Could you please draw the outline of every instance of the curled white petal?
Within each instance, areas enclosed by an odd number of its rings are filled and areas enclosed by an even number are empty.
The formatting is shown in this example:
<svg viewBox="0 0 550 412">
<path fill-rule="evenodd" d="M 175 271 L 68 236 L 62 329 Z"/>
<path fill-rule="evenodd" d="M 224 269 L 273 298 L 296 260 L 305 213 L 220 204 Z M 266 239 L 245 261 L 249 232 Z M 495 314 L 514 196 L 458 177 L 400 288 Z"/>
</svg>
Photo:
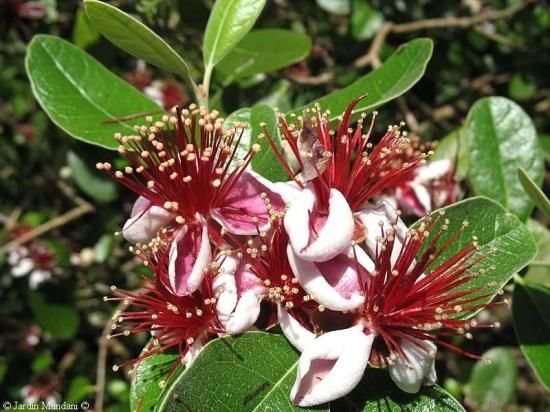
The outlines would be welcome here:
<svg viewBox="0 0 550 412">
<path fill-rule="evenodd" d="M 435 180 L 440 179 L 444 177 L 452 170 L 453 164 L 449 159 L 441 159 L 430 162 L 423 166 L 418 169 L 415 179 L 418 183 L 425 184 Z"/>
<path fill-rule="evenodd" d="M 225 326 L 237 304 L 238 296 L 235 277 L 235 273 L 239 260 L 232 256 L 227 256 L 221 266 L 219 275 L 214 279 L 212 287 L 216 293 L 219 293 L 216 303 L 216 307 L 218 318 L 222 325 Z"/>
<path fill-rule="evenodd" d="M 123 227 L 122 233 L 125 239 L 132 243 L 138 243 L 147 244 L 153 239 L 159 230 L 174 218 L 174 215 L 163 208 L 158 206 L 153 205 L 146 199 L 141 197 L 136 200 L 133 208 L 131 218 L 126 221 Z"/>
<path fill-rule="evenodd" d="M 310 189 L 304 189 L 294 199 L 285 215 L 284 224 L 294 251 L 301 259 L 320 262 L 331 259 L 349 247 L 353 236 L 354 226 L 353 214 L 344 196 L 337 189 L 331 189 L 330 193 L 328 218 L 318 232 L 315 240 L 310 243 L 310 234 L 311 230 L 310 213 L 313 209 L 315 204 L 315 193 Z"/>
<path fill-rule="evenodd" d="M 240 296 L 234 311 L 226 322 L 225 329 L 228 334 L 239 334 L 249 329 L 256 321 L 259 315 L 261 306 L 260 304 L 261 300 L 260 288 L 253 288 L 246 291 Z"/>
<path fill-rule="evenodd" d="M 359 383 L 363 375 L 369 359 L 374 335 L 364 335 L 361 326 L 355 326 L 351 328 L 329 332 L 316 338 L 301 355 L 298 366 L 297 378 L 291 391 L 291 399 L 293 403 L 303 407 L 318 405 L 345 396 Z"/>
<path fill-rule="evenodd" d="M 378 240 L 383 232 L 392 229 L 394 230 L 394 248 L 392 254 L 392 263 L 396 260 L 407 233 L 407 228 L 405 224 L 399 217 L 394 208 L 387 201 L 382 201 L 374 205 L 365 205 L 362 210 L 357 214 L 365 229 L 365 242 L 366 248 L 369 254 L 374 257 L 377 249 Z"/>
<path fill-rule="evenodd" d="M 401 346 L 406 358 L 402 355 L 398 356 L 394 363 L 389 366 L 389 372 L 392 379 L 400 389 L 408 393 L 415 393 L 419 391 L 422 384 L 427 378 L 429 380 L 434 378 L 435 370 L 433 370 L 436 347 L 432 342 L 416 339 L 415 341 L 403 340 Z"/>
<path fill-rule="evenodd" d="M 302 352 L 313 342 L 316 337 L 316 335 L 303 326 L 279 303 L 277 306 L 277 311 L 279 324 L 285 336 L 294 347 L 301 352 Z"/>
<path fill-rule="evenodd" d="M 289 263 L 295 276 L 300 284 L 307 293 L 313 295 L 315 300 L 329 309 L 339 311 L 345 311 L 354 309 L 364 303 L 364 297 L 361 293 L 357 281 L 357 274 L 355 264 L 345 256 L 336 257 L 331 261 L 319 263 L 307 261 L 302 259 L 298 256 L 290 245 L 288 245 L 287 252 Z M 328 282 L 322 269 L 333 261 L 340 259 L 342 257 L 352 264 L 335 264 L 334 267 L 341 267 L 337 270 L 332 270 L 325 275 L 341 275 L 341 280 L 347 284 L 341 285 L 338 290 Z M 340 291 L 340 288 L 348 290 L 349 296 L 345 297 Z"/>
</svg>

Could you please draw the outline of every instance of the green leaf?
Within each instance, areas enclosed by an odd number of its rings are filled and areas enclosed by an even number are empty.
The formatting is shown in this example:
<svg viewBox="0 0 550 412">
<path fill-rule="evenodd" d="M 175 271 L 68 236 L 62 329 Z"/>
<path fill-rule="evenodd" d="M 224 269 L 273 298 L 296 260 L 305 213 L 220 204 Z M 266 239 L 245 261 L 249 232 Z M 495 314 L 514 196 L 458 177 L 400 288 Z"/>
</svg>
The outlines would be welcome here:
<svg viewBox="0 0 550 412">
<path fill-rule="evenodd" d="M 236 46 L 251 29 L 265 6 L 266 0 L 217 0 L 212 10 L 207 25 L 203 45 L 203 57 L 206 70 L 210 70 Z"/>
<path fill-rule="evenodd" d="M 443 159 L 448 159 L 454 162 L 456 167 L 455 176 L 457 179 L 461 180 L 466 177 L 468 170 L 468 153 L 466 136 L 467 138 L 466 130 L 463 128 L 457 128 L 441 139 L 435 148 L 432 156 L 430 157 L 430 161 L 433 161 Z"/>
<path fill-rule="evenodd" d="M 497 347 L 489 350 L 482 356 L 482 360 L 478 361 L 474 366 L 466 391 L 468 402 L 472 404 L 483 411 L 492 411 L 501 410 L 514 399 L 516 388 L 518 371 L 514 354 L 509 348 Z"/>
<path fill-rule="evenodd" d="M 111 202 L 117 198 L 117 187 L 113 180 L 104 176 L 100 178 L 95 171 L 90 170 L 87 163 L 84 161 L 73 152 L 69 151 L 67 154 L 67 162 L 72 171 L 72 177 L 79 189 L 94 199 L 100 202 Z"/>
<path fill-rule="evenodd" d="M 499 202 L 507 209 L 513 212 L 524 222 L 533 210 L 533 203 L 522 187 L 517 174 L 517 167 L 523 167 L 539 187 L 543 178 L 543 161 L 534 126 L 528 115 L 515 103 L 505 98 L 499 97 L 489 97 L 479 100 L 470 110 L 467 119 L 469 162 L 469 180 L 476 194 L 487 196 Z"/>
<path fill-rule="evenodd" d="M 261 145 L 261 151 L 255 155 L 252 161 L 252 169 L 273 182 L 286 181 L 290 178 L 281 165 L 271 147 L 266 137 L 257 142 Z M 265 123 L 265 126 L 277 147 L 282 152 L 281 140 L 279 132 L 277 115 L 272 108 L 266 105 L 256 105 L 252 107 L 250 121 L 252 128 L 252 135 L 253 139 L 257 138 L 260 133 L 264 133 L 263 128 L 260 124 Z"/>
<path fill-rule="evenodd" d="M 529 281 L 541 284 L 547 287 L 550 287 L 550 231 L 542 224 L 535 220 L 529 219 L 527 222 L 527 226 L 536 241 L 538 252 L 535 258 L 531 263 L 527 272 L 524 278 Z"/>
<path fill-rule="evenodd" d="M 381 27 L 384 22 L 384 15 L 375 8 L 363 0 L 353 0 L 352 4 L 353 8 L 353 12 L 351 18 L 351 34 L 355 39 L 360 41 L 372 38 Z"/>
<path fill-rule="evenodd" d="M 217 66 L 217 70 L 228 76 L 235 78 L 252 76 L 261 73 L 266 73 L 286 67 L 299 61 L 307 57 L 311 48 L 311 39 L 305 34 L 287 30 L 277 29 L 264 29 L 253 31 L 247 34 L 242 40 Z"/>
<path fill-rule="evenodd" d="M 335 121 L 344 112 L 350 101 L 364 94 L 368 95 L 354 109 L 355 118 L 359 114 L 373 109 L 403 94 L 418 82 L 424 73 L 428 62 L 432 56 L 433 42 L 426 38 L 420 38 L 409 42 L 399 47 L 381 67 L 369 73 L 345 88 L 323 97 L 307 105 L 308 106 L 318 103 L 323 111 L 330 110 L 330 120 Z M 293 109 L 293 112 L 301 113 L 305 107 Z"/>
<path fill-rule="evenodd" d="M 88 0 L 84 2 L 87 15 L 93 24 L 101 34 L 114 44 L 131 55 L 144 60 L 171 73 L 178 74 L 187 82 L 191 89 L 194 89 L 194 82 L 190 76 L 187 64 L 180 55 L 159 36 L 146 26 L 134 18 L 117 8 L 101 1 L 93 0 Z"/>
<path fill-rule="evenodd" d="M 180 355 L 172 353 L 159 353 L 145 358 L 139 362 L 132 377 L 130 391 L 130 400 L 131 410 L 138 410 L 142 412 L 154 411 L 155 407 L 158 403 L 160 398 L 169 373 Z"/>
<path fill-rule="evenodd" d="M 474 197 L 433 212 L 436 216 L 441 211 L 445 212 L 444 218 L 448 220 L 448 229 L 443 232 L 437 245 L 442 245 L 456 232 L 462 227 L 464 221 L 469 222 L 456 239 L 436 260 L 432 267 L 436 267 L 457 253 L 466 243 L 471 242 L 472 236 L 477 236 L 481 254 L 487 256 L 474 267 L 475 272 L 484 269 L 485 271 L 457 289 L 484 287 L 482 294 L 491 294 L 482 301 L 489 302 L 494 296 L 508 281 L 512 276 L 528 264 L 536 254 L 536 246 L 532 237 L 525 225 L 521 223 L 517 217 L 503 209 L 497 202 L 481 197 Z M 438 230 L 432 229 L 430 237 L 436 236 Z M 417 227 L 421 221 L 412 226 Z M 470 313 L 468 317 L 472 316 L 476 313 Z M 490 252 L 495 247 L 496 251 Z M 494 269 L 490 268 L 494 265 Z"/>
<path fill-rule="evenodd" d="M 99 263 L 103 263 L 111 254 L 113 246 L 113 239 L 112 235 L 108 234 L 104 234 L 98 241 L 94 246 L 95 261 Z"/>
<path fill-rule="evenodd" d="M 206 412 L 210 411 L 215 412 L 222 410 L 243 412 L 250 411 L 293 411 L 312 410 L 292 406 L 289 397 L 290 391 L 295 379 L 299 355 L 283 336 L 261 332 L 249 332 L 236 337 L 226 337 L 214 340 L 207 344 L 189 367 L 178 376 L 167 390 L 158 408 L 160 412 L 188 410 Z M 314 410 L 329 410 L 321 406 Z"/>
<path fill-rule="evenodd" d="M 464 409 L 456 399 L 439 386 L 423 386 L 417 394 L 409 394 L 399 389 L 390 378 L 387 371 L 379 369 L 368 368 L 362 380 L 352 392 L 343 398 L 331 403 L 331 410 L 342 412 L 346 411 L 385 412 L 417 411 L 430 412 L 464 412 Z"/>
<path fill-rule="evenodd" d="M 72 38 L 72 42 L 78 47 L 85 49 L 91 45 L 95 44 L 100 38 L 100 34 L 95 28 L 91 26 L 89 20 L 86 15 L 85 11 L 83 9 L 79 9 L 76 14 L 75 22 L 73 28 Z"/>
<path fill-rule="evenodd" d="M 525 191 L 530 197 L 533 202 L 537 208 L 547 216 L 550 216 L 550 201 L 544 193 L 537 185 L 529 176 L 521 166 L 517 171 L 520 182 L 523 187 Z"/>
<path fill-rule="evenodd" d="M 87 377 L 83 376 L 78 376 L 72 380 L 65 396 L 64 401 L 68 403 L 73 403 L 78 402 L 85 399 L 91 394 L 95 392 L 95 388 L 91 381 Z"/>
<path fill-rule="evenodd" d="M 78 312 L 72 306 L 55 304 L 49 304 L 43 295 L 37 292 L 31 292 L 29 296 L 29 303 L 35 318 L 39 325 L 53 336 L 60 339 L 69 339 L 73 337 L 77 331 L 79 323 L 79 319 Z"/>
<path fill-rule="evenodd" d="M 550 288 L 530 282 L 522 281 L 515 284 L 513 297 L 512 312 L 516 334 L 522 351 L 541 383 L 550 391 Z"/>
<path fill-rule="evenodd" d="M 26 60 L 26 70 L 31 82 L 33 92 L 37 100 L 53 122 L 72 137 L 107 148 L 115 148 L 119 143 L 112 137 L 115 132 L 134 134 L 133 125 L 144 123 L 138 119 L 121 121 L 117 123 L 106 124 L 105 122 L 119 117 L 160 110 L 159 106 L 137 90 L 119 78 L 82 50 L 61 38 L 45 35 L 36 35 L 29 45 Z"/>
</svg>

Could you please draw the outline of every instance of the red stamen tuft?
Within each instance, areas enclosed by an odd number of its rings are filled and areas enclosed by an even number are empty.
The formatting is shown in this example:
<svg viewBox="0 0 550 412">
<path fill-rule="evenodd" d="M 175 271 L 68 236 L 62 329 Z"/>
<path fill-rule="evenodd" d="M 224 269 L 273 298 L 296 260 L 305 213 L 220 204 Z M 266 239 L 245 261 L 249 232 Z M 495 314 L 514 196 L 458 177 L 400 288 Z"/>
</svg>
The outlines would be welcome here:
<svg viewBox="0 0 550 412">
<path fill-rule="evenodd" d="M 368 130 L 364 130 L 364 114 L 360 119 L 354 130 L 350 124 L 354 107 L 363 97 L 353 100 L 341 118 L 336 132 L 330 129 L 330 121 L 327 114 L 321 114 L 320 108 L 307 109 L 303 117 L 298 117 L 296 124 L 289 124 L 283 115 L 279 115 L 281 130 L 293 154 L 296 158 L 302 170 L 301 175 L 295 175 L 280 151 L 275 146 L 266 129 L 265 133 L 275 151 L 278 158 L 292 178 L 302 185 L 304 181 L 311 181 L 316 192 L 318 205 L 322 208 L 324 203 L 328 202 L 330 188 L 336 188 L 345 196 L 353 211 L 358 211 L 367 201 L 389 189 L 396 188 L 408 180 L 412 180 L 417 167 L 424 162 L 427 155 L 416 150 L 405 132 L 401 132 L 400 126 L 390 126 L 387 132 L 376 145 L 369 142 L 373 129 L 376 113 L 374 113 Z"/>
<path fill-rule="evenodd" d="M 483 302 L 493 294 L 484 291 L 493 284 L 477 287 L 468 287 L 467 284 L 483 270 L 475 271 L 474 267 L 487 256 L 478 254 L 479 248 L 476 237 L 444 262 L 437 262 L 438 258 L 457 238 L 462 232 L 467 223 L 450 237 L 441 247 L 437 245 L 443 232 L 447 229 L 448 221 L 441 223 L 441 215 L 435 219 L 429 218 L 416 229 L 409 231 L 398 253 L 394 253 L 397 246 L 393 230 L 388 228 L 384 231 L 376 254 L 375 271 L 368 274 L 364 288 L 366 297 L 364 306 L 356 311 L 357 321 L 365 325 L 366 331 L 377 333 L 379 342 L 375 347 L 373 358 L 377 363 L 386 358 L 403 355 L 401 344 L 404 339 L 416 343 L 415 339 L 429 340 L 472 358 L 479 358 L 475 355 L 465 352 L 441 338 L 452 336 L 471 336 L 467 331 L 473 327 L 489 327 L 493 325 L 478 325 L 476 321 L 466 319 L 471 312 L 490 307 L 496 304 Z M 436 231 L 433 237 L 429 237 L 431 231 Z"/>
<path fill-rule="evenodd" d="M 98 163 L 96 168 L 106 171 L 135 193 L 146 198 L 155 205 L 167 209 L 182 219 L 194 219 L 197 212 L 206 217 L 210 209 L 220 206 L 259 149 L 259 145 L 253 144 L 242 158 L 238 158 L 239 145 L 244 132 L 244 125 L 240 124 L 229 130 L 224 129 L 222 120 L 216 111 L 209 112 L 193 104 L 187 109 L 176 109 L 173 116 L 164 115 L 161 121 L 153 122 L 151 117 L 147 118 L 149 125 L 135 126 L 136 134 L 130 136 L 114 135 L 120 143 L 119 152 L 127 158 L 130 165 L 121 170 L 114 171 L 110 163 Z"/>
</svg>

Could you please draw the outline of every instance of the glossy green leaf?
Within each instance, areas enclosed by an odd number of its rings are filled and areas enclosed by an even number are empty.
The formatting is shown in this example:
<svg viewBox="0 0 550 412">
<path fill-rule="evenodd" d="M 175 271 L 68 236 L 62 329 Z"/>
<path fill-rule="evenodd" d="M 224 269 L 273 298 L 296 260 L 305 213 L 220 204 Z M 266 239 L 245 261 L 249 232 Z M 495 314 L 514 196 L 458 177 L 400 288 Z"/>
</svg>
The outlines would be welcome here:
<svg viewBox="0 0 550 412">
<path fill-rule="evenodd" d="M 526 281 L 520 281 L 515 284 L 512 309 L 514 324 L 520 347 L 522 351 L 541 383 L 550 391 L 550 288 Z"/>
<path fill-rule="evenodd" d="M 252 169 L 273 182 L 284 181 L 289 180 L 289 176 L 281 165 L 270 145 L 268 139 L 264 137 L 258 141 L 261 147 L 261 151 L 255 155 L 252 161 Z M 277 116 L 273 109 L 266 105 L 257 105 L 252 107 L 250 121 L 252 128 L 252 135 L 253 139 L 257 138 L 264 131 L 261 125 L 265 123 L 265 126 L 277 147 L 282 152 L 281 140 L 278 128 L 278 121 Z"/>
<path fill-rule="evenodd" d="M 492 295 L 483 300 L 489 302 L 494 296 L 508 281 L 512 276 L 528 264 L 536 254 L 536 246 L 532 237 L 525 225 L 521 223 L 517 217 L 503 209 L 497 202 L 481 197 L 475 197 L 454 204 L 439 210 L 445 213 L 444 218 L 448 220 L 448 229 L 443 232 L 438 244 L 442 245 L 456 232 L 460 229 L 465 221 L 469 222 L 457 238 L 436 260 L 432 267 L 435 267 L 457 253 L 466 243 L 471 242 L 473 236 L 477 236 L 481 254 L 487 256 L 475 266 L 475 272 L 484 269 L 484 273 L 478 275 L 459 289 L 468 288 L 485 287 L 482 293 L 488 293 Z M 438 230 L 432 229 L 430 237 L 436 236 Z M 440 211 L 434 211 L 435 217 Z M 496 251 L 490 252 L 495 247 Z M 444 223 L 442 218 L 440 225 Z"/>
<path fill-rule="evenodd" d="M 178 376 L 167 390 L 157 410 L 164 412 L 187 410 L 206 412 L 231 411 L 293 411 L 312 410 L 292 406 L 289 397 L 290 391 L 295 379 L 299 355 L 283 336 L 261 332 L 249 332 L 236 337 L 226 337 L 214 340 L 206 345 L 189 367 Z M 328 409 L 321 406 L 313 409 L 319 411 Z"/>
<path fill-rule="evenodd" d="M 79 9 L 76 14 L 75 21 L 73 28 L 72 38 L 72 42 L 78 47 L 85 49 L 91 45 L 95 44 L 100 38 L 100 33 L 93 27 L 91 25 L 83 9 Z"/>
<path fill-rule="evenodd" d="M 482 359 L 475 364 L 466 390 L 468 403 L 483 411 L 492 411 L 501 410 L 514 399 L 516 390 L 518 370 L 517 371 L 516 360 L 513 351 L 507 348 L 497 347 L 490 350 L 483 354 Z"/>
<path fill-rule="evenodd" d="M 264 29 L 253 31 L 247 34 L 239 43 L 217 66 L 217 70 L 229 77 L 233 78 L 246 77 L 261 73 L 266 73 L 286 67 L 299 61 L 307 57 L 311 48 L 311 39 L 305 34 L 287 30 L 279 29 Z"/>
<path fill-rule="evenodd" d="M 174 364 L 178 359 L 178 353 L 160 353 L 145 358 L 138 363 L 132 376 L 130 391 L 130 404 L 132 410 L 138 410 L 142 412 L 153 412 L 161 397 L 164 386 L 168 379 L 168 375 Z"/>
<path fill-rule="evenodd" d="M 145 25 L 119 9 L 104 2 L 95 0 L 85 0 L 86 13 L 96 29 L 111 42 L 128 53 L 169 72 L 180 75 L 192 89 L 194 83 L 190 76 L 187 64 L 179 54 L 160 37 Z"/>
<path fill-rule="evenodd" d="M 526 192 L 530 197 L 533 202 L 537 208 L 547 216 L 550 216 L 550 201 L 544 193 L 537 185 L 529 176 L 521 166 L 518 170 L 518 176 L 521 184 Z"/>
<path fill-rule="evenodd" d="M 112 137 L 115 132 L 130 134 L 134 133 L 133 125 L 142 124 L 142 119 L 127 120 L 111 123 L 105 122 L 129 115 L 161 110 L 157 104 L 118 77 L 85 52 L 59 37 L 44 35 L 36 35 L 29 45 L 26 58 L 26 68 L 35 97 L 53 122 L 71 136 L 89 143 L 108 148 L 115 148 L 119 143 Z"/>
<path fill-rule="evenodd" d="M 266 0 L 217 0 L 210 15 L 206 29 L 203 45 L 203 57 L 206 70 L 210 70 L 236 46 L 251 29 L 265 6 Z"/>
<path fill-rule="evenodd" d="M 517 104 L 505 98 L 499 97 L 490 97 L 479 100 L 470 110 L 467 121 L 469 160 L 469 180 L 476 194 L 487 196 L 501 203 L 504 207 L 517 215 L 521 220 L 525 221 L 533 209 L 533 203 L 522 187 L 517 174 L 517 167 L 523 167 L 538 186 L 542 183 L 543 175 L 543 161 L 537 138 L 536 131 L 530 118 Z"/>
<path fill-rule="evenodd" d="M 435 412 L 461 412 L 465 410 L 456 399 L 439 386 L 423 386 L 417 394 L 408 394 L 399 389 L 390 378 L 388 372 L 384 370 L 368 368 L 363 379 L 352 392 L 343 398 L 331 403 L 331 411 L 346 412 L 355 412 L 359 411 L 368 412 L 391 412 L 412 411 Z"/>
<path fill-rule="evenodd" d="M 72 173 L 72 177 L 79 189 L 94 199 L 100 202 L 109 202 L 115 200 L 117 197 L 117 187 L 114 181 L 105 175 L 99 175 L 96 171 L 92 171 L 87 163 L 80 158 L 76 153 L 69 151 L 67 154 L 67 161 Z"/>
<path fill-rule="evenodd" d="M 547 287 L 550 287 L 550 231 L 542 224 L 535 220 L 529 219 L 527 222 L 527 226 L 536 241 L 538 251 L 534 260 L 530 263 L 529 268 L 524 278 L 529 281 L 541 284 Z"/>
<path fill-rule="evenodd" d="M 454 130 L 440 140 L 435 148 L 432 156 L 430 157 L 430 161 L 444 159 L 448 159 L 454 162 L 456 167 L 455 176 L 457 179 L 461 180 L 465 178 L 468 172 L 468 161 L 467 136 L 465 128 L 459 128 Z"/>
<path fill-rule="evenodd" d="M 53 336 L 60 339 L 69 339 L 73 337 L 78 330 L 79 320 L 78 313 L 74 307 L 67 305 L 54 304 L 47 302 L 43 294 L 36 292 L 31 292 L 29 296 L 29 303 L 35 318 L 38 323 L 42 328 Z"/>
<path fill-rule="evenodd" d="M 307 105 L 308 106 L 318 103 L 323 111 L 330 110 L 331 114 L 330 118 L 333 122 L 344 112 L 351 100 L 365 94 L 368 96 L 355 107 L 354 112 L 355 117 L 359 114 L 373 109 L 405 93 L 417 83 L 423 75 L 427 65 L 432 55 L 433 43 L 430 39 L 420 38 L 409 42 L 399 47 L 381 67 L 367 74 L 347 87 L 323 97 Z M 293 109 L 293 112 L 301 113 L 305 107 Z"/>
</svg>

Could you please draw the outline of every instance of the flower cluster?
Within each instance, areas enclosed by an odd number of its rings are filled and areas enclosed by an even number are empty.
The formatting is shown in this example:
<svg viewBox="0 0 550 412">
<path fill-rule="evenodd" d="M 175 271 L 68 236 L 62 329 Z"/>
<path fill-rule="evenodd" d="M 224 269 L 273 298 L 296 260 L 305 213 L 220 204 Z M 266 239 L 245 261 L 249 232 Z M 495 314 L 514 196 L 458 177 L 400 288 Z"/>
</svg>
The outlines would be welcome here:
<svg viewBox="0 0 550 412">
<path fill-rule="evenodd" d="M 108 162 L 96 165 L 139 195 L 122 233 L 133 244 L 132 249 L 154 273 L 141 291 L 131 292 L 113 288 L 114 298 L 132 305 L 133 309 L 115 314 L 114 336 L 149 331 L 153 341 L 134 363 L 147 356 L 172 347 L 178 348 L 182 362 L 189 362 L 207 341 L 223 334 L 238 334 L 256 326 L 261 310 L 271 313 L 269 325 L 277 321 L 288 340 L 301 352 L 296 381 L 290 395 L 293 403 L 302 406 L 316 405 L 347 395 L 361 379 L 368 365 L 387 368 L 397 386 L 408 393 L 418 392 L 422 384 L 434 384 L 436 377 L 434 365 L 437 344 L 464 353 L 446 340 L 455 335 L 470 337 L 470 328 L 495 326 L 479 324 L 467 316 L 488 306 L 489 286 L 473 287 L 469 281 L 478 275 L 477 264 L 482 258 L 476 237 L 459 250 L 455 246 L 467 222 L 456 233 L 449 233 L 449 222 L 441 211 L 429 216 L 409 230 L 391 204 L 383 200 L 388 192 L 416 185 L 426 166 L 426 153 L 416 149 L 401 125 L 391 126 L 377 142 L 372 138 L 375 116 L 367 126 L 364 115 L 353 128 L 350 120 L 358 99 L 351 103 L 333 131 L 329 114 L 316 107 L 305 111 L 303 116 L 278 116 L 288 153 L 282 152 L 266 130 L 258 138 L 267 140 L 292 181 L 273 184 L 250 170 L 251 159 L 262 147 L 255 143 L 240 157 L 244 124 L 226 127 L 218 114 L 193 105 L 183 110 L 178 108 L 159 121 L 135 128 L 135 135 L 116 137 L 129 165 L 116 172 Z"/>
</svg>

